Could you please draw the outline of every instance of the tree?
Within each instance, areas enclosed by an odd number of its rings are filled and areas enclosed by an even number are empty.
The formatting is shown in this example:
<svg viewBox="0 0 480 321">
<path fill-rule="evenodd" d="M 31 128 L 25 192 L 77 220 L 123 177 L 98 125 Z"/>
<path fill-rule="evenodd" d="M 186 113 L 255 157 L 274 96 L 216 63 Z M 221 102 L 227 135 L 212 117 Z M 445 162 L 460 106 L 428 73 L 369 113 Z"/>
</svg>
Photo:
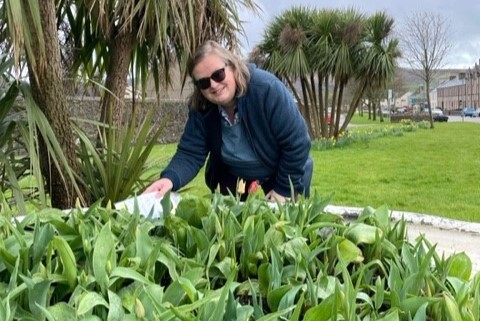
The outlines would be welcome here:
<svg viewBox="0 0 480 321">
<path fill-rule="evenodd" d="M 148 74 L 153 74 L 157 84 L 163 79 L 168 83 L 168 70 L 176 60 L 183 69 L 188 58 L 199 43 L 208 38 L 220 40 L 233 48 L 237 45 L 236 34 L 242 28 L 236 11 L 239 4 L 251 9 L 255 8 L 253 1 L 191 0 L 158 1 L 154 0 L 130 1 L 20 0 L 0 0 L 0 31 L 2 44 L 6 43 L 7 52 L 12 52 L 15 59 L 17 71 L 26 58 L 28 69 L 28 75 L 34 99 L 46 117 L 69 163 L 62 168 L 53 164 L 54 156 L 42 144 L 42 170 L 47 182 L 53 207 L 62 208 L 74 207 L 76 198 L 83 196 L 72 176 L 63 173 L 72 169 L 78 175 L 74 140 L 67 103 L 60 54 L 58 27 L 67 20 L 71 29 L 63 37 L 73 37 L 76 51 L 73 60 L 77 69 L 87 76 L 97 76 L 105 80 L 102 119 L 116 121 L 121 119 L 125 89 L 129 70 L 144 84 Z"/>
<path fill-rule="evenodd" d="M 315 10 L 298 7 L 293 7 L 280 15 L 268 26 L 264 39 L 251 55 L 252 59 L 285 80 L 298 102 L 299 107 L 307 122 L 312 138 L 338 137 L 339 133 L 345 130 L 367 89 L 384 85 L 394 74 L 396 57 L 398 57 L 397 40 L 391 38 L 393 20 L 381 12 L 369 17 L 352 10 Z M 345 90 L 350 82 L 352 86 L 352 100 L 345 104 L 344 101 Z M 348 105 L 343 124 L 340 123 L 340 117 L 345 105 Z"/>
<path fill-rule="evenodd" d="M 368 49 L 359 52 L 361 58 L 355 62 L 358 66 L 356 76 L 356 80 L 360 85 L 351 103 L 344 123 L 341 130 L 345 130 L 354 113 L 356 108 L 360 103 L 362 98 L 367 92 L 382 90 L 386 92 L 388 83 L 391 82 L 395 75 L 396 65 L 396 59 L 401 56 L 398 47 L 398 40 L 392 37 L 394 20 L 388 16 L 383 12 L 378 12 L 367 19 L 364 40 L 364 44 Z"/>
<path fill-rule="evenodd" d="M 430 87 L 432 80 L 434 80 L 437 73 L 444 65 L 444 59 L 451 48 L 451 44 L 448 32 L 449 27 L 446 19 L 439 15 L 429 12 L 417 12 L 408 19 L 402 32 L 403 54 L 404 58 L 425 84 L 427 103 L 429 112 L 431 128 L 434 128 L 434 126 L 430 96 Z"/>
<path fill-rule="evenodd" d="M 63 79 L 60 61 L 60 51 L 57 33 L 57 25 L 55 1 L 42 1 L 42 2 L 22 0 L 6 0 L 1 3 L 3 15 L 2 26 L 7 25 L 10 32 L 9 45 L 13 52 L 17 69 L 25 56 L 28 69 L 29 82 L 34 101 L 43 113 L 60 144 L 66 161 L 61 164 L 56 160 L 52 159 L 52 154 L 44 136 L 38 137 L 39 141 L 41 170 L 46 181 L 47 190 L 51 197 L 51 204 L 60 208 L 73 207 L 77 198 L 82 198 L 81 192 L 73 178 L 72 172 L 78 172 L 78 167 L 76 159 L 74 138 L 69 123 L 69 115 L 67 109 L 67 101 L 63 85 Z M 26 56 L 22 55 L 24 49 Z"/>
<path fill-rule="evenodd" d="M 125 94 L 129 72 L 133 83 L 139 86 L 144 93 L 148 76 L 153 76 L 158 91 L 170 82 L 170 68 L 177 63 L 184 74 L 188 58 L 198 45 L 208 39 L 213 39 L 224 43 L 233 49 L 237 47 L 237 33 L 242 30 L 237 15 L 237 8 L 243 6 L 254 11 L 257 7 L 252 0 L 235 1 L 231 0 L 224 1 L 220 0 L 209 1 L 203 0 L 172 0 L 168 1 L 148 0 L 109 1 L 89 0 L 87 1 L 74 1 L 76 7 L 66 6 L 64 16 L 70 17 L 71 33 L 78 52 L 76 65 L 85 75 L 105 78 L 104 91 L 101 104 L 101 115 L 100 122 L 118 125 L 122 122 L 125 110 L 122 98 Z"/>
<path fill-rule="evenodd" d="M 369 114 L 371 120 L 375 121 L 378 114 L 380 121 L 380 122 L 384 122 L 384 117 L 383 111 L 381 107 L 381 103 L 380 103 L 386 96 L 386 92 L 384 88 L 371 88 L 366 91 L 365 96 L 367 98 L 368 104 L 367 102 L 370 116 Z"/>
</svg>

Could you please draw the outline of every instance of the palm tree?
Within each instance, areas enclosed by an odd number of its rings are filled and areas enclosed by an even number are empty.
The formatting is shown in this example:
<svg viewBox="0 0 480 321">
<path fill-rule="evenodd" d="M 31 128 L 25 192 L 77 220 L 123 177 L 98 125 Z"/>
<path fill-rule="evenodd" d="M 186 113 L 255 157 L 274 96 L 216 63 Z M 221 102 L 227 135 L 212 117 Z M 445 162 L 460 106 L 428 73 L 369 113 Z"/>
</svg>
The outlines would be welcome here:
<svg viewBox="0 0 480 321">
<path fill-rule="evenodd" d="M 336 12 L 336 22 L 330 33 L 331 40 L 330 57 L 327 65 L 334 83 L 333 92 L 331 100 L 332 110 L 332 118 L 329 133 L 329 137 L 337 137 L 339 133 L 340 119 L 343 103 L 343 94 L 346 86 L 355 74 L 356 60 L 361 52 L 362 38 L 362 33 L 364 26 L 364 16 L 353 10 L 354 9 L 350 9 L 343 12 Z"/>
<path fill-rule="evenodd" d="M 395 58 L 397 57 L 397 40 L 390 40 L 393 21 L 382 13 L 367 17 L 352 9 L 344 10 L 313 10 L 295 6 L 281 14 L 269 25 L 264 39 L 255 50 L 251 59 L 261 63 L 267 69 L 275 73 L 286 82 L 299 103 L 299 107 L 309 126 L 310 133 L 313 138 L 330 137 L 338 137 L 339 133 L 345 129 L 369 86 L 380 86 L 393 75 Z M 340 117 L 344 103 L 344 92 L 347 85 L 353 86 L 354 97 L 349 105 L 344 123 L 340 125 Z M 332 106 L 330 114 L 328 106 Z M 330 94 L 330 87 L 334 88 Z M 296 89 L 299 82 L 300 88 Z M 330 125 L 328 120 L 330 115 Z"/>
<path fill-rule="evenodd" d="M 217 39 L 232 47 L 237 45 L 236 34 L 241 28 L 236 10 L 240 4 L 250 9 L 257 8 L 251 0 L 238 1 L 228 0 L 180 0 L 160 1 L 152 0 L 108 1 L 94 0 L 82 1 L 66 0 L 62 1 L 48 0 L 0 0 L 1 41 L 15 58 L 17 71 L 25 58 L 27 62 L 29 79 L 34 99 L 44 114 L 59 141 L 67 162 L 62 166 L 52 166 L 53 155 L 46 148 L 47 143 L 41 140 L 42 172 L 47 179 L 52 205 L 59 208 L 68 208 L 74 206 L 75 200 L 83 194 L 75 182 L 71 169 L 78 175 L 75 146 L 65 92 L 58 33 L 58 26 L 67 20 L 71 31 L 63 36 L 73 38 L 76 45 L 74 57 L 75 67 L 85 75 L 98 77 L 105 80 L 106 93 L 102 101 L 102 119 L 117 123 L 121 121 L 123 108 L 122 104 L 129 70 L 145 85 L 148 74 L 153 74 L 157 84 L 168 83 L 170 67 L 175 58 L 183 69 L 192 51 L 207 38 Z"/>
<path fill-rule="evenodd" d="M 57 163 L 49 147 L 50 143 L 44 136 L 39 136 L 38 141 L 40 152 L 40 160 L 42 171 L 46 180 L 47 189 L 51 197 L 51 204 L 56 207 L 65 208 L 74 206 L 76 198 L 83 196 L 73 177 L 72 172 L 78 172 L 75 150 L 74 136 L 69 125 L 69 117 L 60 61 L 60 50 L 57 35 L 55 0 L 42 2 L 23 0 L 3 0 L 1 4 L 3 31 L 7 25 L 10 34 L 3 33 L 7 38 L 2 39 L 13 52 L 18 71 L 24 57 L 28 67 L 28 76 L 33 100 L 43 113 L 62 148 L 62 155 L 63 162 Z"/>
<path fill-rule="evenodd" d="M 365 95 L 367 91 L 372 92 L 380 90 L 386 91 L 386 85 L 393 80 L 396 68 L 396 59 L 400 57 L 400 52 L 398 48 L 398 40 L 392 37 L 394 21 L 383 12 L 379 12 L 367 18 L 363 38 L 363 50 L 358 51 L 359 55 L 356 58 L 355 63 L 357 67 L 355 77 L 357 85 L 356 89 L 348 110 L 345 121 L 340 131 L 345 130 L 361 100 Z"/>
<path fill-rule="evenodd" d="M 313 11 L 313 21 L 311 35 L 311 41 L 310 56 L 312 57 L 313 67 L 317 74 L 318 83 L 317 90 L 319 98 L 317 107 L 321 126 L 321 137 L 330 137 L 330 132 L 329 127 L 334 125 L 331 115 L 333 111 L 333 102 L 329 102 L 330 92 L 331 77 L 334 64 L 331 61 L 334 46 L 332 34 L 339 18 L 340 11 L 332 10 Z M 329 106 L 331 106 L 329 111 Z M 328 121 L 330 117 L 330 122 Z"/>
<path fill-rule="evenodd" d="M 157 91 L 171 82 L 170 71 L 174 64 L 178 64 L 182 73 L 185 71 L 187 60 L 198 45 L 208 39 L 220 41 L 234 49 L 237 45 L 237 33 L 242 29 L 237 16 L 237 7 L 242 6 L 255 11 L 257 7 L 252 0 L 235 1 L 231 0 L 224 1 L 220 0 L 209 1 L 205 0 L 172 0 L 168 1 L 148 0 L 111 1 L 89 0 L 87 1 L 74 1 L 75 7 L 65 6 L 63 15 L 70 18 L 71 32 L 78 50 L 76 67 L 89 76 L 94 75 L 105 79 L 105 90 L 101 104 L 101 122 L 106 123 L 111 121 L 114 126 L 122 123 L 124 111 L 123 101 L 130 69 L 132 79 L 144 92 L 148 76 L 153 75 Z"/>
<path fill-rule="evenodd" d="M 311 35 L 313 20 L 312 10 L 304 7 L 294 7 L 277 17 L 267 28 L 264 39 L 250 55 L 250 60 L 275 74 L 287 84 L 296 100 L 300 110 L 306 120 L 311 137 L 318 137 L 320 125 L 318 121 L 324 115 L 319 115 L 317 107 L 320 99 L 316 93 L 315 62 L 312 54 Z"/>
</svg>

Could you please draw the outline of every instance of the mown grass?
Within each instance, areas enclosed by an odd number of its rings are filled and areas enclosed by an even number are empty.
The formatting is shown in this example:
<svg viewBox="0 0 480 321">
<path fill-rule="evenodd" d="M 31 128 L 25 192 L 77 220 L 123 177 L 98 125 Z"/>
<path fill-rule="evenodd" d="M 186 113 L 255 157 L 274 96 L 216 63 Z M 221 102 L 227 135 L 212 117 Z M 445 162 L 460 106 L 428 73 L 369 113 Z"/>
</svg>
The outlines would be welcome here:
<svg viewBox="0 0 480 321">
<path fill-rule="evenodd" d="M 387 135 L 373 139 L 363 139 L 343 146 L 321 150 L 312 149 L 311 154 L 314 159 L 315 166 L 312 184 L 312 189 L 324 196 L 332 196 L 330 204 L 359 207 L 371 206 L 376 208 L 384 204 L 393 210 L 405 211 L 429 214 L 463 220 L 480 222 L 480 150 L 478 142 L 480 135 L 480 124 L 470 123 L 437 123 L 434 129 L 419 129 L 399 135 Z M 367 125 L 353 127 L 349 132 L 368 137 L 369 133 L 382 127 L 400 126 L 376 122 L 362 122 Z M 166 164 L 175 151 L 176 144 L 158 145 L 152 154 L 153 159 L 162 160 Z M 204 195 L 209 193 L 203 182 L 203 171 L 183 190 L 198 195 Z"/>
<path fill-rule="evenodd" d="M 362 117 L 358 114 L 355 114 L 350 122 L 350 124 L 366 124 L 376 126 L 380 125 L 389 124 L 390 123 L 390 119 L 386 117 L 383 118 L 385 122 L 381 123 L 380 120 L 380 116 L 376 115 L 376 121 L 372 121 L 371 119 L 368 119 L 368 112 L 364 112 Z"/>
</svg>

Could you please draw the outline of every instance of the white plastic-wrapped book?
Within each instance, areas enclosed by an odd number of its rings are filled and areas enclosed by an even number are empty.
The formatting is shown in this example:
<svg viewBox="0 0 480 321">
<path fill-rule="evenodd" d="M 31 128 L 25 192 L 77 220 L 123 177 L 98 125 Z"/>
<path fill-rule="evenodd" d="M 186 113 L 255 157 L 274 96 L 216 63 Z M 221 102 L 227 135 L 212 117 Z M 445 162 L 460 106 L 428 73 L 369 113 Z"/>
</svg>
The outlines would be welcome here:
<svg viewBox="0 0 480 321">
<path fill-rule="evenodd" d="M 162 197 L 157 196 L 156 192 L 150 193 L 138 195 L 122 201 L 118 202 L 114 204 L 116 209 L 125 209 L 131 213 L 136 212 L 136 207 L 138 207 L 138 212 L 142 215 L 146 217 L 157 218 L 162 218 L 165 210 L 171 213 L 177 206 L 180 200 L 180 195 L 176 193 L 172 192 L 167 193 Z"/>
</svg>

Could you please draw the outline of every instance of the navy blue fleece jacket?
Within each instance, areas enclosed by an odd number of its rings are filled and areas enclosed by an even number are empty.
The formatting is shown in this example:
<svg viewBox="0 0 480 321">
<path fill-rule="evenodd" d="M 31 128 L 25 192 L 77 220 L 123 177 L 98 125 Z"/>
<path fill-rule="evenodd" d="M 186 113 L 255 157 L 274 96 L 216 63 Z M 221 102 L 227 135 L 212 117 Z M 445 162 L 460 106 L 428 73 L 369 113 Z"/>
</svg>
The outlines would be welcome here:
<svg viewBox="0 0 480 321">
<path fill-rule="evenodd" d="M 275 173 L 274 191 L 284 196 L 291 196 L 290 180 L 295 190 L 301 193 L 304 189 L 302 183 L 303 169 L 309 154 L 311 143 L 306 124 L 290 94 L 283 83 L 275 76 L 250 64 L 249 68 L 251 75 L 246 94 L 237 98 L 237 106 L 239 115 L 246 128 L 248 137 L 258 158 Z M 204 111 L 190 111 L 187 122 L 176 152 L 170 163 L 161 174 L 161 178 L 169 178 L 173 183 L 173 191 L 177 190 L 185 185 L 195 177 L 209 156 L 206 171 L 206 184 L 214 191 L 226 168 L 221 159 L 221 137 L 220 114 L 217 105 L 209 104 Z"/>
</svg>

